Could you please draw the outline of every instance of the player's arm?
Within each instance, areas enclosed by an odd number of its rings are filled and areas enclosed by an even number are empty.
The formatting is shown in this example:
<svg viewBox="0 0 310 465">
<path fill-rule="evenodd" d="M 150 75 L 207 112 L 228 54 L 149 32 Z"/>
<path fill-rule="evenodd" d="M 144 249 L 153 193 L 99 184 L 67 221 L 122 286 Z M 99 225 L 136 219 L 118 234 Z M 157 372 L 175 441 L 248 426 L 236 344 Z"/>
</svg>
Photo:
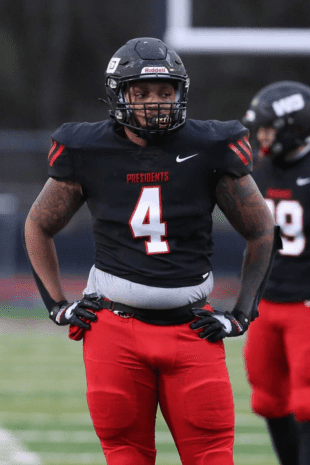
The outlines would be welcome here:
<svg viewBox="0 0 310 465">
<path fill-rule="evenodd" d="M 269 266 L 272 251 L 274 242 L 274 233 L 275 223 L 268 207 L 251 175 L 247 175 L 240 178 L 236 178 L 226 175 L 219 180 L 216 191 L 216 196 L 218 205 L 234 228 L 247 242 L 243 260 L 241 278 L 241 286 L 235 307 L 249 317 L 252 309 L 257 292 Z"/>
<path fill-rule="evenodd" d="M 215 314 L 207 314 L 202 310 L 195 311 L 199 320 L 192 324 L 192 329 L 206 328 L 199 337 L 207 337 L 212 343 L 227 336 L 236 336 L 244 333 L 250 323 L 257 315 L 256 308 L 262 293 L 262 288 L 271 266 L 272 257 L 279 246 L 276 227 L 270 212 L 256 184 L 250 175 L 239 178 L 224 175 L 218 182 L 216 190 L 216 197 L 218 205 L 237 232 L 246 239 L 247 243 L 243 259 L 240 291 L 232 313 L 213 312 Z"/>
<path fill-rule="evenodd" d="M 61 288 L 58 261 L 53 236 L 63 229 L 82 205 L 84 201 L 82 193 L 81 187 L 78 183 L 70 181 L 57 181 L 50 178 L 45 185 L 29 211 L 25 224 L 25 243 L 30 262 L 51 297 L 56 301 L 66 300 Z"/>
<path fill-rule="evenodd" d="M 25 223 L 25 246 L 33 273 L 43 300 L 49 312 L 51 318 L 58 324 L 78 323 L 72 312 L 71 306 L 67 301 L 61 286 L 58 261 L 55 247 L 53 237 L 67 225 L 70 220 L 83 204 L 85 200 L 79 183 L 71 181 L 58 181 L 50 178 L 35 201 L 30 210 Z M 82 316 L 89 317 L 85 312 Z M 92 308 L 88 302 L 87 308 Z M 99 305 L 95 305 L 95 311 Z M 59 312 L 62 308 L 63 312 Z"/>
</svg>

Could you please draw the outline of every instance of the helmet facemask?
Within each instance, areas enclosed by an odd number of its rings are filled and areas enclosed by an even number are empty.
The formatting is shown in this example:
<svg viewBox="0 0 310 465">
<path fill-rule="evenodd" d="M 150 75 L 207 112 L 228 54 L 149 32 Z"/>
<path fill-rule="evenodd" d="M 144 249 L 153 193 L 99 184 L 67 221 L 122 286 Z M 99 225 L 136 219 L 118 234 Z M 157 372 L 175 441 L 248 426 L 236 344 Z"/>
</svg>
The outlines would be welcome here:
<svg viewBox="0 0 310 465">
<path fill-rule="evenodd" d="M 122 125 L 128 127 L 132 132 L 145 139 L 153 139 L 157 137 L 165 136 L 178 127 L 184 124 L 186 116 L 186 98 L 188 87 L 188 82 L 160 79 L 141 79 L 139 80 L 126 81 L 119 84 L 119 88 L 117 94 L 115 91 L 115 111 L 110 112 L 111 117 Z M 141 102 L 133 101 L 131 89 L 136 85 L 145 83 L 172 84 L 174 90 L 175 98 L 171 101 L 160 101 L 156 102 L 152 101 L 147 101 Z"/>
<path fill-rule="evenodd" d="M 305 139 L 308 133 L 304 129 L 303 127 L 295 125 L 290 117 L 286 118 L 281 118 L 281 120 L 275 120 L 269 123 L 261 124 L 254 129 L 254 132 L 259 140 L 259 134 L 262 129 L 266 131 L 274 132 L 273 138 L 271 143 L 263 144 L 258 140 L 255 145 L 259 145 L 259 154 L 271 157 L 275 160 L 279 158 L 284 158 L 289 154 L 305 144 L 306 143 Z"/>
<path fill-rule="evenodd" d="M 279 156 L 284 157 L 291 152 L 306 144 L 305 139 L 309 133 L 310 127 L 307 132 L 303 127 L 295 124 L 292 118 L 288 117 L 283 122 L 280 128 L 276 129 L 276 136 L 271 148 L 271 154 L 275 157 Z"/>
</svg>

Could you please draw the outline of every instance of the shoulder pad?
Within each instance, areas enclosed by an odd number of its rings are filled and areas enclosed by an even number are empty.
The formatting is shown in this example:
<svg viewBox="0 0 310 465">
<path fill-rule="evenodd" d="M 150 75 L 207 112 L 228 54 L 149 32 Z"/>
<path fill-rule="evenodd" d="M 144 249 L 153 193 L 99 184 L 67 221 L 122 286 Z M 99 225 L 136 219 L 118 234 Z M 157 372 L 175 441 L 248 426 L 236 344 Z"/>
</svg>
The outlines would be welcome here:
<svg viewBox="0 0 310 465">
<path fill-rule="evenodd" d="M 52 139 L 67 147 L 68 149 L 85 148 L 90 148 L 97 147 L 100 142 L 102 142 L 104 136 L 107 131 L 111 130 L 114 123 L 109 120 L 105 120 L 100 122 L 90 123 L 85 122 L 83 123 L 66 123 L 59 127 L 51 136 Z"/>
<path fill-rule="evenodd" d="M 201 142 L 205 141 L 217 143 L 234 140 L 238 137 L 249 134 L 249 131 L 237 120 L 226 121 L 210 120 L 194 120 L 188 119 L 185 124 L 183 131 L 185 130 L 189 134 L 196 139 L 201 141 Z"/>
<path fill-rule="evenodd" d="M 241 124 L 241 122 L 237 120 L 227 121 L 227 129 L 229 129 L 228 140 L 234 140 L 240 138 L 240 137 L 249 136 L 249 130 Z"/>
<path fill-rule="evenodd" d="M 236 121 L 228 121 L 225 126 L 226 134 L 225 143 L 223 163 L 221 171 L 225 174 L 229 174 L 233 176 L 240 177 L 251 173 L 253 169 L 253 158 L 252 149 L 248 139 L 249 135 L 249 130 L 242 125 L 239 121 L 235 120 Z"/>
</svg>

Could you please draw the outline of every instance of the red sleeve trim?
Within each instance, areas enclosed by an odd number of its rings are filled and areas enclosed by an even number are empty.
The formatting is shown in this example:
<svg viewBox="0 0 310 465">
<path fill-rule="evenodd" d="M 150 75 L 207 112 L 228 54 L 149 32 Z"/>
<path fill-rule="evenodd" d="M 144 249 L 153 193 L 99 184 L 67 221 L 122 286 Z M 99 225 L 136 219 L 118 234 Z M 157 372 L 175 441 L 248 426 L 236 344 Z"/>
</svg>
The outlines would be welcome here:
<svg viewBox="0 0 310 465">
<path fill-rule="evenodd" d="M 251 151 L 252 151 L 252 148 L 248 138 L 248 136 L 244 136 L 243 139 Z"/>
<path fill-rule="evenodd" d="M 58 157 L 59 157 L 65 148 L 65 146 L 64 145 L 60 145 L 58 149 L 54 155 L 52 157 L 49 162 L 50 166 L 54 166 L 53 165 Z"/>
<path fill-rule="evenodd" d="M 57 142 L 55 141 L 54 141 L 49 152 L 48 157 L 48 161 L 49 159 L 57 146 Z"/>
<path fill-rule="evenodd" d="M 228 147 L 236 153 L 241 160 L 244 165 L 248 165 L 249 161 L 248 160 L 242 153 L 235 145 L 231 143 Z"/>
<path fill-rule="evenodd" d="M 251 150 L 244 144 L 242 140 L 238 140 L 238 143 L 243 150 L 248 154 L 251 160 L 253 160 L 253 156 Z"/>
</svg>

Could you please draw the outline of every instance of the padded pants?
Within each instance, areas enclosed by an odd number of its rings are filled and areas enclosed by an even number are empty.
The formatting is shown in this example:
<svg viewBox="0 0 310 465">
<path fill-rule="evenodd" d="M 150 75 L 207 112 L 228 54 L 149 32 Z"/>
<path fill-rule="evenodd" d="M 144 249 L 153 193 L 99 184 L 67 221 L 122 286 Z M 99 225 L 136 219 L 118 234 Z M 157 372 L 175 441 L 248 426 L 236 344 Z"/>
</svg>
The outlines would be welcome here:
<svg viewBox="0 0 310 465">
<path fill-rule="evenodd" d="M 295 303 L 275 303 L 262 300 L 259 307 L 260 316 L 249 326 L 245 347 L 245 360 L 249 381 L 252 387 L 252 408 L 258 414 L 267 418 L 277 418 L 286 417 L 292 412 L 300 422 L 310 422 L 310 309 L 303 302 Z"/>
<path fill-rule="evenodd" d="M 159 405 L 177 446 L 183 465 L 233 465 L 234 413 L 232 392 L 225 361 L 224 347 L 222 342 L 212 343 L 199 338 L 197 332 L 190 329 L 190 323 L 173 326 L 154 326 L 132 318 L 126 319 L 116 315 L 108 310 L 104 310 L 98 313 L 98 320 L 84 336 L 84 358 L 87 381 L 87 401 L 94 426 L 109 465 L 154 465 L 156 456 L 155 441 L 155 425 L 157 406 Z"/>
</svg>

